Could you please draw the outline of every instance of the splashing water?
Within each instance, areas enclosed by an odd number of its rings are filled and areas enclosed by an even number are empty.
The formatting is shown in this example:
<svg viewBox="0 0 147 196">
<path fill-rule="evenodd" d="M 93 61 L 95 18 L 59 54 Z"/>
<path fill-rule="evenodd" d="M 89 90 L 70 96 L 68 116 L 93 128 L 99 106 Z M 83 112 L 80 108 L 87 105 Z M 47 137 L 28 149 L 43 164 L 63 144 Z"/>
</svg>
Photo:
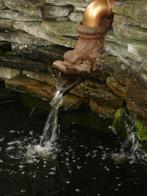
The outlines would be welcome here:
<svg viewBox="0 0 147 196">
<path fill-rule="evenodd" d="M 140 162 L 145 163 L 147 159 L 147 155 L 140 146 L 136 135 L 135 128 L 135 124 L 134 120 L 131 115 L 130 115 L 126 113 L 125 115 L 125 119 L 124 120 L 127 136 L 124 142 L 122 144 L 119 153 L 113 153 L 112 155 L 112 159 L 118 162 L 129 161 L 131 164 L 139 161 Z"/>
<path fill-rule="evenodd" d="M 62 103 L 63 99 L 63 91 L 62 89 L 58 89 L 55 94 L 50 104 L 51 106 L 50 112 L 49 114 L 43 130 L 43 134 L 41 137 L 40 144 L 32 146 L 30 144 L 27 148 L 27 150 L 26 157 L 28 161 L 33 162 L 38 156 L 44 158 L 50 157 L 55 158 L 56 144 L 57 136 L 58 118 L 58 114 L 59 108 Z"/>
<path fill-rule="evenodd" d="M 51 106 L 50 112 L 49 114 L 43 130 L 43 133 L 41 137 L 40 144 L 32 146 L 30 144 L 27 148 L 27 152 L 25 157 L 31 162 L 31 161 L 33 162 L 38 156 L 44 158 L 50 157 L 55 158 L 54 153 L 56 150 L 57 131 L 58 125 L 58 114 L 59 108 L 61 105 L 63 101 L 63 93 L 64 93 L 63 89 L 57 89 L 57 90 L 50 104 Z"/>
<path fill-rule="evenodd" d="M 113 153 L 112 155 L 112 159 L 116 161 L 117 162 L 129 161 L 131 163 L 136 162 L 137 159 L 139 154 L 140 154 L 139 144 L 136 138 L 136 136 L 134 132 L 133 132 L 129 134 L 128 135 L 126 139 L 122 145 L 120 149 L 119 153 Z"/>
<path fill-rule="evenodd" d="M 63 95 L 72 88 L 78 84 L 84 79 L 80 77 L 81 78 L 77 78 L 73 80 L 75 81 L 66 81 L 65 84 L 63 84 L 57 88 L 57 90 L 50 104 L 51 106 L 51 108 L 50 113 L 48 117 L 44 128 L 42 138 L 41 136 L 40 146 L 45 146 L 52 145 L 50 146 L 54 145 L 57 138 L 57 133 L 58 119 L 58 114 L 59 108 L 61 105 L 63 101 Z"/>
<path fill-rule="evenodd" d="M 65 93 L 78 84 L 84 79 L 81 77 L 79 78 L 74 79 L 74 81 L 63 81 L 66 82 L 61 85 L 62 86 L 57 87 L 57 91 L 56 91 L 54 96 L 51 102 L 50 103 L 51 109 L 44 127 L 42 136 L 41 137 L 40 144 L 33 146 L 28 146 L 27 149 L 26 158 L 28 159 L 32 158 L 36 158 L 36 155 L 43 158 L 50 157 L 55 158 L 55 152 L 57 152 L 56 143 L 57 137 L 58 119 L 58 115 L 59 109 L 63 101 L 63 97 Z"/>
</svg>

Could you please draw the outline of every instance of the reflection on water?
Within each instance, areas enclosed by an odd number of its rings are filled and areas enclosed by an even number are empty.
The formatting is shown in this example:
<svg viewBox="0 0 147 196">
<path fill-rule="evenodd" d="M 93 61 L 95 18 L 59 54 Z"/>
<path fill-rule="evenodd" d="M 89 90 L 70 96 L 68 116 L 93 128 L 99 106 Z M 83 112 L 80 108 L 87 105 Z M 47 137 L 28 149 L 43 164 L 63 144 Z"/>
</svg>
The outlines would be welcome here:
<svg viewBox="0 0 147 196">
<path fill-rule="evenodd" d="M 120 143 L 118 138 L 110 132 L 108 128 L 100 126 L 99 131 L 93 128 L 89 128 L 85 126 L 77 125 L 73 118 L 71 122 L 66 123 L 60 120 L 60 138 L 58 141 L 58 150 L 55 158 L 48 158 L 44 157 L 40 158 L 35 157 L 33 163 L 26 155 L 28 145 L 34 145 L 39 143 L 47 113 L 44 113 L 36 109 L 29 117 L 30 110 L 23 106 L 16 99 L 16 102 L 12 102 L 1 105 L 0 110 L 0 174 L 0 195 L 5 196 L 74 196 L 78 195 L 83 196 L 119 196 L 123 195 L 134 196 L 147 196 L 147 167 L 141 164 L 124 162 L 120 164 L 112 160 L 110 155 L 113 153 L 118 153 L 120 149 Z M 105 119 L 101 119 L 101 123 L 105 123 Z"/>
</svg>

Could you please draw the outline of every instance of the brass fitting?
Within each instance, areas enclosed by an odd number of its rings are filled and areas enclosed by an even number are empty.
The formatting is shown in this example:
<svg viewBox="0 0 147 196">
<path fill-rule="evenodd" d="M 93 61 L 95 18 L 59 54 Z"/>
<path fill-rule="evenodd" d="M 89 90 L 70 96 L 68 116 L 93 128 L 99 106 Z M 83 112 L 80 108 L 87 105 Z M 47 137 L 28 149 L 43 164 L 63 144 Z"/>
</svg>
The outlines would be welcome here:
<svg viewBox="0 0 147 196">
<path fill-rule="evenodd" d="M 91 4 L 89 4 L 84 13 L 83 21 L 83 25 L 89 27 L 97 27 L 101 24 L 104 17 L 108 17 L 113 15 L 112 10 L 112 8 L 113 4 L 118 0 L 93 0 Z"/>
</svg>

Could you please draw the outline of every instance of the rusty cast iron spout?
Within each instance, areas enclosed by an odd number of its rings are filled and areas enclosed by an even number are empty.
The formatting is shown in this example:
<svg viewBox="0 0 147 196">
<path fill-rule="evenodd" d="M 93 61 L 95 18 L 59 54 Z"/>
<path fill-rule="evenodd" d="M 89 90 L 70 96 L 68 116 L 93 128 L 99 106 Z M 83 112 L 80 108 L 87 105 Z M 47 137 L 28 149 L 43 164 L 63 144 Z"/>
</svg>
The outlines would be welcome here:
<svg viewBox="0 0 147 196">
<path fill-rule="evenodd" d="M 88 74 L 92 72 L 97 71 L 99 68 L 99 64 L 98 62 L 99 58 L 99 54 L 101 53 L 105 36 L 108 30 L 111 28 L 113 15 L 112 10 L 112 5 L 118 0 L 93 0 L 91 4 L 87 7 L 84 13 L 83 21 L 77 26 L 77 30 L 79 37 L 79 38 L 75 47 L 74 50 L 68 51 L 64 54 L 64 60 L 62 61 L 58 60 L 53 63 L 54 68 L 55 68 L 66 74 L 71 75 L 75 75 Z"/>
<path fill-rule="evenodd" d="M 111 16 L 112 16 L 113 12 L 112 14 L 112 5 L 118 0 L 94 0 L 86 9 L 84 13 L 83 21 L 83 25 L 85 26 L 92 27 L 98 27 L 102 22 L 104 17 Z"/>
</svg>

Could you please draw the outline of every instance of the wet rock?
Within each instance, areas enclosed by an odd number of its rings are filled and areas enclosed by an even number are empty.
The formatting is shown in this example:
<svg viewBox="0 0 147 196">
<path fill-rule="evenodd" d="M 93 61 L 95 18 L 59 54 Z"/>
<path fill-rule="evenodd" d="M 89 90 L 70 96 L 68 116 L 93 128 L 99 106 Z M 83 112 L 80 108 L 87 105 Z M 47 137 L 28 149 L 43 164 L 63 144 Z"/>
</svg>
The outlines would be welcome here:
<svg viewBox="0 0 147 196">
<path fill-rule="evenodd" d="M 35 45 L 39 47 L 42 46 L 50 46 L 51 44 L 52 43 L 48 41 L 40 38 L 35 38 L 37 37 L 32 36 L 29 34 L 21 31 L 13 32 L 7 31 L 7 33 L 5 32 L 0 32 L 0 41 L 5 41 L 9 42 L 13 44 L 14 43 L 22 44 L 22 49 L 24 46 L 25 45 Z M 11 29 L 12 31 L 12 28 Z"/>
<path fill-rule="evenodd" d="M 110 105 L 114 106 L 112 107 L 117 107 L 122 104 L 122 102 L 118 96 L 114 95 L 114 93 L 112 93 L 106 85 L 99 82 L 100 83 L 96 82 L 89 82 L 88 84 L 89 90 L 88 95 L 92 98 L 96 100 L 98 100 L 96 101 L 100 103 L 98 104 L 104 103 Z"/>
<path fill-rule="evenodd" d="M 126 16 L 122 15 L 116 15 L 118 16 L 114 17 L 113 26 L 114 33 L 116 37 L 124 41 L 124 43 L 126 43 L 130 42 L 130 41 L 134 43 L 134 42 L 143 41 L 147 41 L 147 38 L 146 29 L 142 27 L 139 26 L 141 25 L 133 25 L 134 19 L 131 19 Z M 133 34 L 134 36 L 135 34 L 135 40 L 134 38 Z M 121 20 L 121 24 L 120 22 Z"/>
<path fill-rule="evenodd" d="M 119 15 L 124 15 L 128 17 L 126 18 L 130 18 L 133 19 L 134 23 L 133 21 L 134 25 L 135 23 L 144 28 L 147 28 L 147 19 L 146 21 L 147 15 L 146 9 L 147 7 L 147 2 L 146 0 L 134 1 L 130 1 L 128 0 L 122 3 L 117 3 L 114 7 L 113 11 Z"/>
<path fill-rule="evenodd" d="M 118 107 L 119 108 L 123 104 L 123 100 L 118 96 L 113 93 L 106 85 L 101 82 L 90 80 L 85 80 L 87 81 L 83 82 L 78 86 L 70 91 L 73 95 L 74 94 L 78 95 L 84 98 L 87 105 L 89 105 L 90 110 L 98 114 L 107 115 L 112 115 Z"/>
<path fill-rule="evenodd" d="M 114 113 L 116 109 L 117 108 L 114 108 L 108 105 L 104 104 L 99 104 L 96 100 L 92 100 L 91 98 L 90 102 L 90 106 L 89 104 L 91 111 L 93 111 L 95 113 L 107 116 L 111 117 L 109 116 L 113 117 L 112 116 Z"/>
<path fill-rule="evenodd" d="M 40 98 L 44 100 L 48 100 L 50 101 L 53 96 L 55 92 L 55 88 L 54 87 L 44 83 L 41 83 L 35 80 L 27 78 L 15 78 L 17 79 L 6 80 L 6 83 L 7 87 L 15 89 L 15 90 L 28 93 L 32 95 Z M 69 108 L 76 108 L 80 106 L 82 101 L 81 98 L 78 97 L 70 94 L 71 95 L 65 96 L 64 101 L 62 107 Z"/>
<path fill-rule="evenodd" d="M 75 24 L 72 24 L 74 23 L 67 21 L 69 22 L 64 21 L 66 22 L 62 22 L 46 21 L 42 21 L 41 26 L 43 28 L 47 30 L 47 32 L 52 33 L 55 35 L 56 35 L 64 37 L 77 37 L 77 35 L 76 31 Z"/>
<path fill-rule="evenodd" d="M 112 92 L 116 94 L 116 95 L 120 97 L 124 100 L 126 99 L 126 86 L 125 86 L 120 83 L 113 77 L 109 77 L 109 79 L 108 77 L 106 83 L 108 87 L 108 88 L 112 90 Z"/>
<path fill-rule="evenodd" d="M 0 67 L 0 80 L 2 80 L 11 79 L 19 75 L 20 75 L 21 71 L 20 73 L 20 70 L 6 68 L 4 67 Z"/>
<path fill-rule="evenodd" d="M 47 31 L 46 29 L 42 28 L 41 24 L 37 22 L 36 23 L 28 22 L 27 23 L 23 22 L 14 22 L 13 26 L 15 29 L 24 31 L 28 33 L 37 38 L 41 38 L 58 45 L 60 45 L 68 47 L 74 47 L 76 43 L 76 41 L 75 40 L 68 37 L 64 38 L 65 37 L 58 36 L 54 34 Z"/>
<path fill-rule="evenodd" d="M 90 107 L 92 111 L 97 113 L 98 114 L 109 114 L 109 115 L 114 113 L 117 108 L 121 107 L 122 103 L 123 105 L 123 100 L 118 96 L 117 96 L 112 92 L 110 90 L 106 85 L 99 83 L 94 83 L 93 85 L 92 83 L 91 89 L 89 91 L 90 103 Z"/>
<path fill-rule="evenodd" d="M 133 75 L 132 77 L 126 79 L 124 84 L 123 85 L 121 84 L 125 81 L 121 81 L 121 83 L 115 79 L 116 78 L 111 77 L 107 79 L 107 84 L 108 86 L 112 91 L 113 92 L 127 102 L 127 106 L 131 111 L 136 112 L 136 113 L 144 118 L 147 118 L 147 88 L 143 87 L 138 80 L 134 79 Z"/>
<path fill-rule="evenodd" d="M 87 6 L 87 2 L 84 0 L 77 0 L 79 1 L 75 0 L 66 0 L 62 1 L 54 0 L 45 0 L 45 2 L 51 4 L 60 6 L 71 5 L 75 7 L 86 7 Z"/>
<path fill-rule="evenodd" d="M 36 93 L 38 97 L 50 100 L 53 95 L 55 91 L 55 88 L 50 86 L 45 86 L 45 84 L 40 83 L 37 81 L 27 78 L 15 78 L 17 79 L 8 80 L 6 81 L 6 85 L 10 87 L 10 85 L 13 89 L 14 88 L 19 91 L 26 92 L 32 95 L 36 95 Z"/>
<path fill-rule="evenodd" d="M 22 0 L 21 1 L 17 0 L 12 0 L 14 1 L 8 0 L 3 0 L 4 5 L 11 10 L 15 10 L 27 15 L 28 15 L 41 18 L 42 16 L 41 11 L 39 5 L 41 4 L 33 3 L 32 1 L 28 1 Z"/>
<path fill-rule="evenodd" d="M 12 20 L 7 20 L 7 19 L 0 19 L 0 30 L 4 30 L 5 31 L 5 30 L 12 30 L 13 29 L 13 21 Z M 1 35 L 0 35 L 0 40 L 1 40 Z M 5 33 L 5 36 L 6 36 L 6 33 Z M 4 34 L 3 32 L 2 34 Z M 1 33 L 0 33 L 1 34 Z"/>
<path fill-rule="evenodd" d="M 101 83 L 94 83 L 93 81 L 87 80 L 74 88 L 70 92 L 72 95 L 77 96 L 85 100 L 87 106 L 89 105 L 91 110 L 97 113 L 98 114 L 110 114 L 114 113 L 116 108 L 118 108 L 122 105 L 123 101 L 117 96 L 112 93 L 107 86 Z M 43 83 L 45 83 L 54 87 L 56 87 L 58 82 L 56 77 L 55 79 L 54 76 L 50 76 L 50 75 L 42 73 L 37 73 L 25 71 L 23 71 L 23 75 L 24 75 L 29 78 L 34 79 Z M 90 99 L 90 103 L 89 101 Z"/>
<path fill-rule="evenodd" d="M 69 19 L 73 22 L 78 23 L 82 21 L 83 17 L 83 12 L 78 11 L 80 12 L 76 11 L 78 12 L 73 12 L 69 15 Z"/>
<path fill-rule="evenodd" d="M 128 51 L 132 59 L 133 59 L 138 62 L 142 62 L 142 65 L 143 63 L 146 67 L 147 63 L 147 54 L 146 56 L 147 52 L 147 45 L 145 44 L 131 44 L 131 43 L 127 45 L 128 47 Z"/>
<path fill-rule="evenodd" d="M 49 5 L 44 6 L 42 8 L 42 12 L 43 18 L 47 19 L 54 18 L 64 17 L 68 17 L 68 16 L 72 10 L 73 8 L 74 7 L 66 6 L 61 6 L 63 7 L 59 6 L 57 6 L 51 5 L 53 6 Z"/>
<path fill-rule="evenodd" d="M 40 47 L 38 47 L 38 45 L 25 44 L 19 43 L 12 43 L 12 50 L 17 54 L 20 56 L 26 58 L 24 59 L 29 59 L 41 62 L 46 63 L 50 65 L 52 65 L 53 61 L 57 60 L 55 59 L 60 59 L 62 58 L 65 51 L 65 48 L 64 48 L 57 46 L 52 45 L 48 46 L 43 46 L 42 43 Z"/>
<path fill-rule="evenodd" d="M 26 15 L 23 14 L 16 11 L 10 10 L 6 9 L 8 10 L 1 10 L 0 13 L 0 20 L 3 19 L 10 19 L 11 22 L 13 20 L 18 21 L 38 21 L 42 20 L 38 17 L 33 17 Z"/>
<path fill-rule="evenodd" d="M 126 87 L 127 93 L 126 91 L 127 97 L 127 101 L 126 99 L 128 107 L 128 108 L 133 111 L 138 113 L 141 116 L 145 118 L 147 118 L 147 89 L 142 86 L 137 80 L 130 79 L 130 81 L 128 78 L 127 89 Z"/>
<path fill-rule="evenodd" d="M 0 58 L 0 66 L 5 67 L 14 68 L 12 69 L 28 70 L 39 71 L 43 71 L 47 70 L 47 65 L 36 61 L 26 60 L 28 59 L 21 58 L 10 53 L 10 54 L 5 56 L 1 55 Z"/>
<path fill-rule="evenodd" d="M 0 10 L 6 9 L 6 7 L 3 3 L 2 0 L 0 0 Z"/>
<path fill-rule="evenodd" d="M 46 73 L 40 73 L 28 71 L 23 71 L 23 75 L 28 78 L 35 80 L 39 82 L 46 83 L 46 84 L 55 88 L 57 84 L 57 80 L 59 80 L 52 75 L 50 75 Z"/>
</svg>

